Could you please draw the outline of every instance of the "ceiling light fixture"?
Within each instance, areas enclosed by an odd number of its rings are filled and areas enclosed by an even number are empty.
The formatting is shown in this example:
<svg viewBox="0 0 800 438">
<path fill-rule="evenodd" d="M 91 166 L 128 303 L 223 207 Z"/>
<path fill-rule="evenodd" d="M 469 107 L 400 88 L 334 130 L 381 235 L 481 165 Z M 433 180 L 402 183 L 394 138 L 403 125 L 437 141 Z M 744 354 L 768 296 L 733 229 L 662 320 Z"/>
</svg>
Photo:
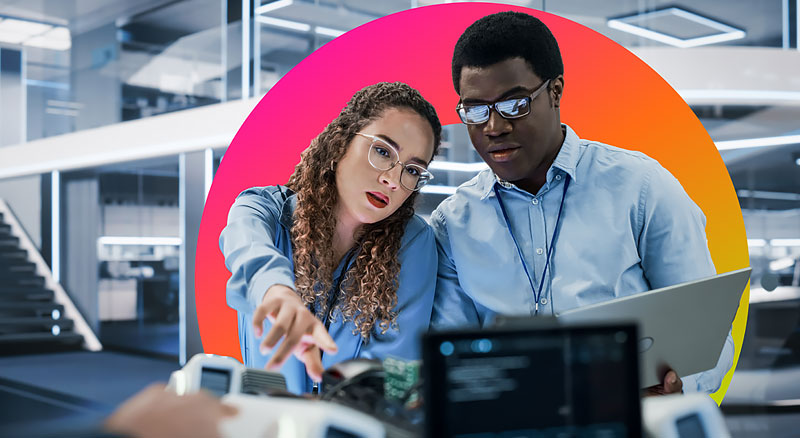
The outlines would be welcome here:
<svg viewBox="0 0 800 438">
<path fill-rule="evenodd" d="M 800 143 L 800 135 L 788 135 L 782 136 L 767 137 L 733 140 L 715 142 L 718 150 L 741 149 L 739 148 L 759 147 L 785 145 Z"/>
<path fill-rule="evenodd" d="M 771 261 L 769 264 L 770 271 L 780 271 L 794 266 L 795 262 L 794 258 L 788 257 L 784 257 L 779 259 Z"/>
<path fill-rule="evenodd" d="M 0 30 L 0 42 L 11 44 L 19 44 L 30 37 L 28 35 L 16 33 Z"/>
<path fill-rule="evenodd" d="M 147 237 L 125 236 L 102 236 L 98 238 L 98 244 L 103 245 L 134 245 L 157 246 L 180 246 L 183 240 L 179 237 Z"/>
<path fill-rule="evenodd" d="M 476 163 L 468 163 L 444 161 L 434 161 L 429 164 L 428 169 L 431 170 L 440 170 L 464 172 L 479 172 L 489 167 L 484 162 Z"/>
<path fill-rule="evenodd" d="M 12 44 L 21 44 L 30 47 L 35 47 L 63 51 L 71 48 L 71 39 L 69 30 L 65 27 L 61 26 L 54 26 L 50 24 L 36 22 L 11 18 L 0 18 L 0 42 Z"/>
<path fill-rule="evenodd" d="M 307 24 L 289 20 L 278 19 L 276 18 L 263 16 L 259 16 L 255 19 L 261 23 L 277 27 L 304 32 L 307 32 L 311 30 L 311 26 Z"/>
<path fill-rule="evenodd" d="M 606 24 L 612 28 L 677 47 L 683 48 L 694 47 L 745 38 L 745 31 L 676 7 L 669 8 L 623 17 L 608 19 Z M 638 24 L 642 21 L 670 17 L 669 16 L 677 17 L 711 28 L 719 33 L 691 38 L 681 38 L 644 27 Z"/>
<path fill-rule="evenodd" d="M 455 193 L 457 188 L 453 186 L 435 185 L 425 185 L 420 190 L 421 193 L 434 194 L 447 195 L 451 195 Z"/>
<path fill-rule="evenodd" d="M 747 198 L 790 201 L 800 201 L 800 194 L 783 192 L 750 190 L 741 189 L 736 192 L 738 197 Z"/>
<path fill-rule="evenodd" d="M 345 33 L 345 31 L 329 28 L 321 26 L 316 26 L 314 30 L 317 34 L 331 37 L 335 38 Z"/>
<path fill-rule="evenodd" d="M 0 23 L 0 32 L 9 32 L 17 34 L 21 34 L 27 36 L 32 36 L 39 35 L 49 30 L 53 27 L 52 25 L 29 21 L 20 20 L 11 18 L 7 18 Z"/>
<path fill-rule="evenodd" d="M 48 114 L 64 116 L 72 117 L 76 117 L 80 115 L 79 111 L 74 109 L 60 108 L 56 108 L 48 107 L 45 109 L 45 113 Z"/>
<path fill-rule="evenodd" d="M 70 40 L 70 31 L 65 27 L 58 26 L 60 27 L 55 27 L 49 31 L 41 35 L 46 38 L 51 39 Z"/>
<path fill-rule="evenodd" d="M 260 6 L 255 9 L 255 14 L 258 15 L 277 10 L 286 7 L 291 6 L 294 2 L 294 0 L 277 0 L 279 1 L 274 1 L 270 3 L 264 4 Z"/>
<path fill-rule="evenodd" d="M 683 89 L 677 91 L 685 101 L 699 100 L 732 101 L 751 100 L 758 101 L 773 101 L 800 102 L 800 91 L 759 90 L 712 89 Z"/>
<path fill-rule="evenodd" d="M 23 42 L 24 46 L 36 47 L 62 51 L 71 49 L 71 43 L 70 39 L 66 39 L 48 38 L 46 35 L 33 37 Z"/>
</svg>

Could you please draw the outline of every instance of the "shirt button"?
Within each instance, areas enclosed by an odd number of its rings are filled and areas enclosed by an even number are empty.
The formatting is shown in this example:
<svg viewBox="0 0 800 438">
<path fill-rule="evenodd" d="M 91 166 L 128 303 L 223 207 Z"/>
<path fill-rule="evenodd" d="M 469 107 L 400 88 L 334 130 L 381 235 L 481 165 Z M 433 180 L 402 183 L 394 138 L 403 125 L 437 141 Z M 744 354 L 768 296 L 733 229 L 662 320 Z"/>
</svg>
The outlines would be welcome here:
<svg viewBox="0 0 800 438">
<path fill-rule="evenodd" d="M 549 302 L 548 301 L 545 297 L 542 297 L 540 301 L 540 304 L 545 305 Z"/>
<path fill-rule="evenodd" d="M 539 201 L 537 198 L 535 198 L 531 201 L 533 205 L 538 205 Z"/>
<path fill-rule="evenodd" d="M 536 251 L 537 254 L 540 255 L 544 253 L 542 252 L 544 252 L 542 248 L 537 248 Z"/>
<path fill-rule="evenodd" d="M 557 175 L 555 176 L 556 180 L 561 180 L 561 175 Z"/>
</svg>

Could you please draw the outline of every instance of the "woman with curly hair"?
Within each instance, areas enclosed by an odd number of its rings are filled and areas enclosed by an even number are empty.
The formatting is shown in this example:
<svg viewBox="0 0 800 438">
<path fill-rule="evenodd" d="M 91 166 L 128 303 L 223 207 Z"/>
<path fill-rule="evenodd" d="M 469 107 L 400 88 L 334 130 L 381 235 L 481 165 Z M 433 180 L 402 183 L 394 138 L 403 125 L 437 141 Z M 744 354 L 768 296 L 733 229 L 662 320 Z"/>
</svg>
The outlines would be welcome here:
<svg viewBox="0 0 800 438">
<path fill-rule="evenodd" d="M 411 359 L 419 358 L 418 338 L 429 324 L 436 279 L 437 259 L 433 231 L 413 210 L 418 190 L 433 177 L 426 169 L 441 142 L 441 126 L 434 108 L 416 90 L 403 83 L 377 83 L 357 92 L 338 116 L 311 143 L 285 186 L 251 188 L 240 194 L 229 212 L 228 224 L 220 236 L 220 246 L 231 274 L 226 293 L 228 305 L 238 311 L 240 344 L 245 366 L 281 369 L 291 392 L 312 392 L 326 367 L 351 358 L 383 358 L 388 355 Z"/>
</svg>

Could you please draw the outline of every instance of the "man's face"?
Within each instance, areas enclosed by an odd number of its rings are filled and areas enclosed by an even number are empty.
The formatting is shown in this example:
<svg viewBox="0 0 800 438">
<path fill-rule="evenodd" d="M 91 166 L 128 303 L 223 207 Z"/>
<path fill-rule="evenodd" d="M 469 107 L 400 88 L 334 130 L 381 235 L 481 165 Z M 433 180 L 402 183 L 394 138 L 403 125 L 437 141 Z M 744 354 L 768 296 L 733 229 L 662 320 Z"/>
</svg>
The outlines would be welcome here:
<svg viewBox="0 0 800 438">
<path fill-rule="evenodd" d="M 543 177 L 559 149 L 563 140 L 560 124 L 559 106 L 561 93 L 563 89 L 563 77 L 559 76 L 550 82 L 548 89 L 541 93 L 530 103 L 530 114 L 516 119 L 504 119 L 494 109 L 490 111 L 490 118 L 485 123 L 467 126 L 473 146 L 482 158 L 501 179 L 512 182 L 523 182 Z M 462 104 L 488 104 L 508 99 L 530 96 L 544 81 L 536 75 L 522 58 L 510 58 L 487 67 L 462 67 L 460 82 L 460 95 Z"/>
</svg>

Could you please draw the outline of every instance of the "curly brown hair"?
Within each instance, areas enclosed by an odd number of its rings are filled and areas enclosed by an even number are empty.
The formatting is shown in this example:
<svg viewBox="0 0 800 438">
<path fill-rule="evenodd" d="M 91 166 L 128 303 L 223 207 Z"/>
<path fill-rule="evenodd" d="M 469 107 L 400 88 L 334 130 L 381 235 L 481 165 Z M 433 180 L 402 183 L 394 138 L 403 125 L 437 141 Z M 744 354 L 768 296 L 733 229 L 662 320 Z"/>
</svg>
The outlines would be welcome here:
<svg viewBox="0 0 800 438">
<path fill-rule="evenodd" d="M 364 88 L 356 93 L 341 112 L 311 143 L 301 156 L 301 160 L 286 185 L 297 194 L 297 202 L 291 234 L 297 291 L 306 306 L 316 304 L 319 319 L 329 313 L 328 304 L 333 274 L 337 263 L 333 248 L 333 239 L 336 223 L 335 207 L 339 202 L 334 167 L 345 154 L 356 133 L 383 115 L 387 109 L 404 108 L 417 113 L 430 124 L 434 135 L 434 156 L 438 150 L 441 140 L 441 125 L 434 107 L 423 98 L 419 92 L 406 84 L 381 82 Z M 390 217 L 373 224 L 364 224 L 356 237 L 358 251 L 355 261 L 344 277 L 338 306 L 345 320 L 352 320 L 355 326 L 354 333 L 359 333 L 365 341 L 369 340 L 371 331 L 377 322 L 383 334 L 396 324 L 397 280 L 400 264 L 397 258 L 406 224 L 414 216 L 414 203 L 418 193 L 414 191 Z"/>
</svg>

